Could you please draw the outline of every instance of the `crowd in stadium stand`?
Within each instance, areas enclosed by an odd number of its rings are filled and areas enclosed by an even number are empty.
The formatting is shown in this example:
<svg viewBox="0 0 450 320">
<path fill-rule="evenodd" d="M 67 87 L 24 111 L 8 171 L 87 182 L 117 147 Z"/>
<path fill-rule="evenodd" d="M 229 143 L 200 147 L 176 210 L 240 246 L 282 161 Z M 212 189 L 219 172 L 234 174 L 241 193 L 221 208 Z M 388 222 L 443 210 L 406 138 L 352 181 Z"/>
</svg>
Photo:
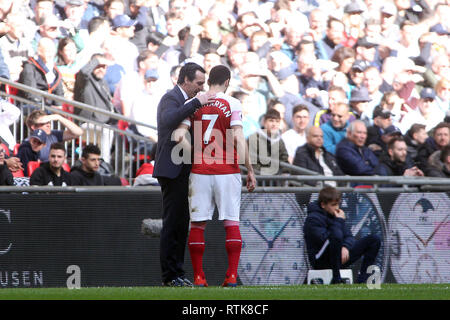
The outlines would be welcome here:
<svg viewBox="0 0 450 320">
<path fill-rule="evenodd" d="M 0 76 L 26 85 L 129 117 L 156 127 L 156 110 L 160 97 L 175 85 L 181 64 L 189 61 L 198 63 L 208 72 L 216 64 L 226 64 L 233 73 L 227 93 L 242 101 L 245 138 L 263 140 L 271 151 L 277 148 L 279 159 L 325 175 L 401 175 L 450 177 L 450 107 L 450 40 L 450 0 L 364 0 L 356 1 L 334 0 L 167 0 L 0 0 Z M 15 144 L 23 141 L 12 141 L 8 127 L 18 119 L 17 111 L 3 101 L 0 128 L 0 137 L 11 152 Z M 113 131 L 102 131 L 101 156 L 108 163 L 113 142 Z M 99 113 L 76 109 L 72 112 L 89 119 L 117 126 L 117 121 Z M 132 131 L 157 143 L 156 130 L 141 126 L 133 126 Z M 92 130 L 87 122 L 69 125 L 71 137 L 80 135 L 80 130 Z M 5 161 L 12 172 L 18 168 L 16 161 L 4 159 L 0 148 L 0 167 Z M 47 105 L 62 108 L 61 104 L 54 101 L 44 101 Z M 31 101 L 37 98 L 29 94 L 18 92 Z M 281 168 L 276 174 L 285 173 Z"/>
</svg>

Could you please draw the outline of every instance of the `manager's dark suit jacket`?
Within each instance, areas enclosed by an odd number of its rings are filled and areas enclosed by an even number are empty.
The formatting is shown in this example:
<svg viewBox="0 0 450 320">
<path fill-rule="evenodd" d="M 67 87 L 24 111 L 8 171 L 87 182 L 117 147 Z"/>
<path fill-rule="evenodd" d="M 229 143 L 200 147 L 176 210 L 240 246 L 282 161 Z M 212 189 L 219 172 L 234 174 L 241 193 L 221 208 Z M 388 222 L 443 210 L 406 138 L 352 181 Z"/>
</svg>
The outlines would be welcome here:
<svg viewBox="0 0 450 320">
<path fill-rule="evenodd" d="M 153 177 L 157 178 L 162 177 L 173 179 L 177 177 L 185 164 L 174 164 L 171 158 L 171 153 L 173 148 L 176 144 L 176 142 L 171 140 L 172 133 L 179 125 L 183 120 L 193 114 L 197 108 L 201 107 L 201 104 L 199 100 L 195 98 L 185 104 L 185 99 L 180 89 L 177 85 L 162 97 L 158 106 L 157 113 L 157 123 L 158 139 Z"/>
</svg>

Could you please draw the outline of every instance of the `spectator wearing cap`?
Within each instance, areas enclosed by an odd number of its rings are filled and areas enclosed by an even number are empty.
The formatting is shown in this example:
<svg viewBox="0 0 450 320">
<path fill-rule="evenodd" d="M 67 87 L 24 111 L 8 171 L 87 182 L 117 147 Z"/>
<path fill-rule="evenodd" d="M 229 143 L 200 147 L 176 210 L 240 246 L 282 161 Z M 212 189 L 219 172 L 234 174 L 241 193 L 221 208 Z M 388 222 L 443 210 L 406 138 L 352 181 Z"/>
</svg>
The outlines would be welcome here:
<svg viewBox="0 0 450 320">
<path fill-rule="evenodd" d="M 425 124 L 427 132 L 434 128 L 439 123 L 444 120 L 445 114 L 440 110 L 435 101 L 436 94 L 434 90 L 430 88 L 424 88 L 420 93 L 420 98 L 418 104 L 418 108 L 407 113 L 400 122 L 399 127 L 404 134 L 414 123 Z"/>
<path fill-rule="evenodd" d="M 401 133 L 399 129 L 392 125 L 392 115 L 389 110 L 384 109 L 383 110 L 381 106 L 377 106 L 374 111 L 373 116 L 373 120 L 374 124 L 367 129 L 368 134 L 366 144 L 375 154 L 378 157 L 382 151 L 385 151 L 388 140 L 392 137 L 399 135 L 401 136 Z"/>
<path fill-rule="evenodd" d="M 407 149 L 408 153 L 412 159 L 416 158 L 418 154 L 418 150 L 421 145 L 425 143 L 425 142 L 428 137 L 428 135 L 425 129 L 425 125 L 421 124 L 413 124 L 411 127 L 404 136 L 406 144 L 407 144 Z"/>
<path fill-rule="evenodd" d="M 63 37 L 71 37 L 75 41 L 78 51 L 81 51 L 85 47 L 85 43 L 89 36 L 87 28 L 87 20 L 82 24 L 84 15 L 87 5 L 84 0 L 67 0 L 63 9 L 64 13 L 64 19 L 61 24 L 61 31 Z"/>
<path fill-rule="evenodd" d="M 348 77 L 349 75 L 349 84 L 356 87 L 360 87 L 363 83 L 364 79 L 364 71 L 369 67 L 369 63 L 367 61 L 356 59 L 351 68 Z"/>
<path fill-rule="evenodd" d="M 47 135 L 44 130 L 40 129 L 32 131 L 31 135 L 20 144 L 17 155 L 23 165 L 24 171 L 25 176 L 28 176 L 28 170 L 27 166 L 29 161 L 39 161 L 40 150 L 46 145 L 47 141 Z"/>
<path fill-rule="evenodd" d="M 320 126 L 322 128 L 324 137 L 324 147 L 329 153 L 335 154 L 337 145 L 341 140 L 345 138 L 347 128 L 350 122 L 349 120 L 350 114 L 349 106 L 345 103 L 338 103 L 331 112 L 331 119 L 325 123 Z"/>
<path fill-rule="evenodd" d="M 373 117 L 369 112 L 368 108 L 368 104 L 371 100 L 367 88 L 363 86 L 359 87 L 355 87 L 351 92 L 351 96 L 349 101 L 350 103 L 351 110 L 357 119 L 364 121 L 367 127 L 371 126 Z"/>
<path fill-rule="evenodd" d="M 330 60 L 334 53 L 338 48 L 342 46 L 342 44 L 345 40 L 345 26 L 343 22 L 333 17 L 330 17 L 327 22 L 326 36 L 322 39 L 314 43 L 317 48 L 319 53 L 318 57 L 319 59 Z"/>
<path fill-rule="evenodd" d="M 115 16 L 112 20 L 112 34 L 110 47 L 112 56 L 116 64 L 120 65 L 125 71 L 127 73 L 135 71 L 136 67 L 136 59 L 139 54 L 138 48 L 130 40 L 134 35 L 135 26 L 137 22 L 134 20 L 132 20 L 128 15 L 123 14 Z"/>
<path fill-rule="evenodd" d="M 363 17 L 364 9 L 358 1 L 353 1 L 349 3 L 344 7 L 344 14 L 343 21 L 345 25 L 346 39 L 344 45 L 348 47 L 352 47 L 356 44 L 357 39 L 364 35 L 364 21 Z"/>
<path fill-rule="evenodd" d="M 384 39 L 390 43 L 397 42 L 400 37 L 400 33 L 399 26 L 395 23 L 397 15 L 397 9 L 394 4 L 389 2 L 385 2 L 380 10 L 381 16 L 381 34 Z"/>
<path fill-rule="evenodd" d="M 378 53 L 378 44 L 374 42 L 370 39 L 365 36 L 358 39 L 355 46 L 356 55 L 356 59 L 359 60 L 367 61 L 370 66 L 376 66 L 380 71 L 381 67 L 381 60 Z"/>
<path fill-rule="evenodd" d="M 367 137 L 367 129 L 364 122 L 355 119 L 348 127 L 346 137 L 336 146 L 336 158 L 339 166 L 345 174 L 356 176 L 370 176 L 375 174 L 375 169 L 378 164 L 378 159 L 375 155 L 365 144 Z"/>
<path fill-rule="evenodd" d="M 415 159 L 419 168 L 423 171 L 426 176 L 428 176 L 430 171 L 429 159 L 432 154 L 437 151 L 442 149 L 450 144 L 450 124 L 444 122 L 440 122 L 433 130 L 432 136 L 427 138 L 423 144 L 418 147 L 418 151 L 417 156 Z"/>
<path fill-rule="evenodd" d="M 396 137 L 391 139 L 387 145 L 387 151 L 382 154 L 379 159 L 379 163 L 375 170 L 376 174 L 383 176 L 424 176 L 424 174 L 419 168 L 415 166 L 413 161 L 410 157 L 407 152 L 407 146 L 405 140 L 401 137 Z M 382 187 L 389 187 L 394 185 L 382 185 Z"/>
</svg>

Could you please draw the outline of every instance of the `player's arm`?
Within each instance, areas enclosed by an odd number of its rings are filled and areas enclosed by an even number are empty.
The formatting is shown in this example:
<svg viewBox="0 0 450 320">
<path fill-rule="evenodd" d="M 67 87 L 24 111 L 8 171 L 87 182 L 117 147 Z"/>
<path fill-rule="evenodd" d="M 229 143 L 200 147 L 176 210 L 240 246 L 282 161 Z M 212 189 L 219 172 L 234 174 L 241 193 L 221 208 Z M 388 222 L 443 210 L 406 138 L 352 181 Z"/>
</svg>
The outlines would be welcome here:
<svg viewBox="0 0 450 320">
<path fill-rule="evenodd" d="M 243 132 L 243 127 L 240 125 L 233 125 L 231 127 L 233 131 L 234 141 L 238 155 L 238 159 L 244 159 L 245 163 L 244 164 L 247 170 L 247 189 L 250 193 L 255 189 L 256 185 L 256 181 L 252 165 L 251 164 L 248 149 L 245 140 Z"/>
</svg>

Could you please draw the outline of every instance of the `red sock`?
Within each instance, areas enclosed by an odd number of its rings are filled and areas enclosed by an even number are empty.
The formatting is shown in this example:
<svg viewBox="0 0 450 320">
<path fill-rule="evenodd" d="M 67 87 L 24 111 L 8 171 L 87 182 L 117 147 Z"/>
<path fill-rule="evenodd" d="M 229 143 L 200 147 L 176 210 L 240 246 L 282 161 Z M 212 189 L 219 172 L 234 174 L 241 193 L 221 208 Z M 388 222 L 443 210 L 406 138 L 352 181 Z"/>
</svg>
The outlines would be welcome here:
<svg viewBox="0 0 450 320">
<path fill-rule="evenodd" d="M 232 274 L 237 275 L 238 266 L 241 250 L 242 245 L 242 241 L 239 226 L 225 226 L 226 236 L 226 249 L 228 257 L 228 269 L 226 275 L 227 277 Z"/>
<path fill-rule="evenodd" d="M 194 277 L 198 275 L 204 277 L 204 274 L 202 266 L 202 261 L 203 255 L 205 248 L 204 233 L 204 229 L 201 228 L 191 227 L 188 240 L 188 246 L 194 273 Z"/>
</svg>

